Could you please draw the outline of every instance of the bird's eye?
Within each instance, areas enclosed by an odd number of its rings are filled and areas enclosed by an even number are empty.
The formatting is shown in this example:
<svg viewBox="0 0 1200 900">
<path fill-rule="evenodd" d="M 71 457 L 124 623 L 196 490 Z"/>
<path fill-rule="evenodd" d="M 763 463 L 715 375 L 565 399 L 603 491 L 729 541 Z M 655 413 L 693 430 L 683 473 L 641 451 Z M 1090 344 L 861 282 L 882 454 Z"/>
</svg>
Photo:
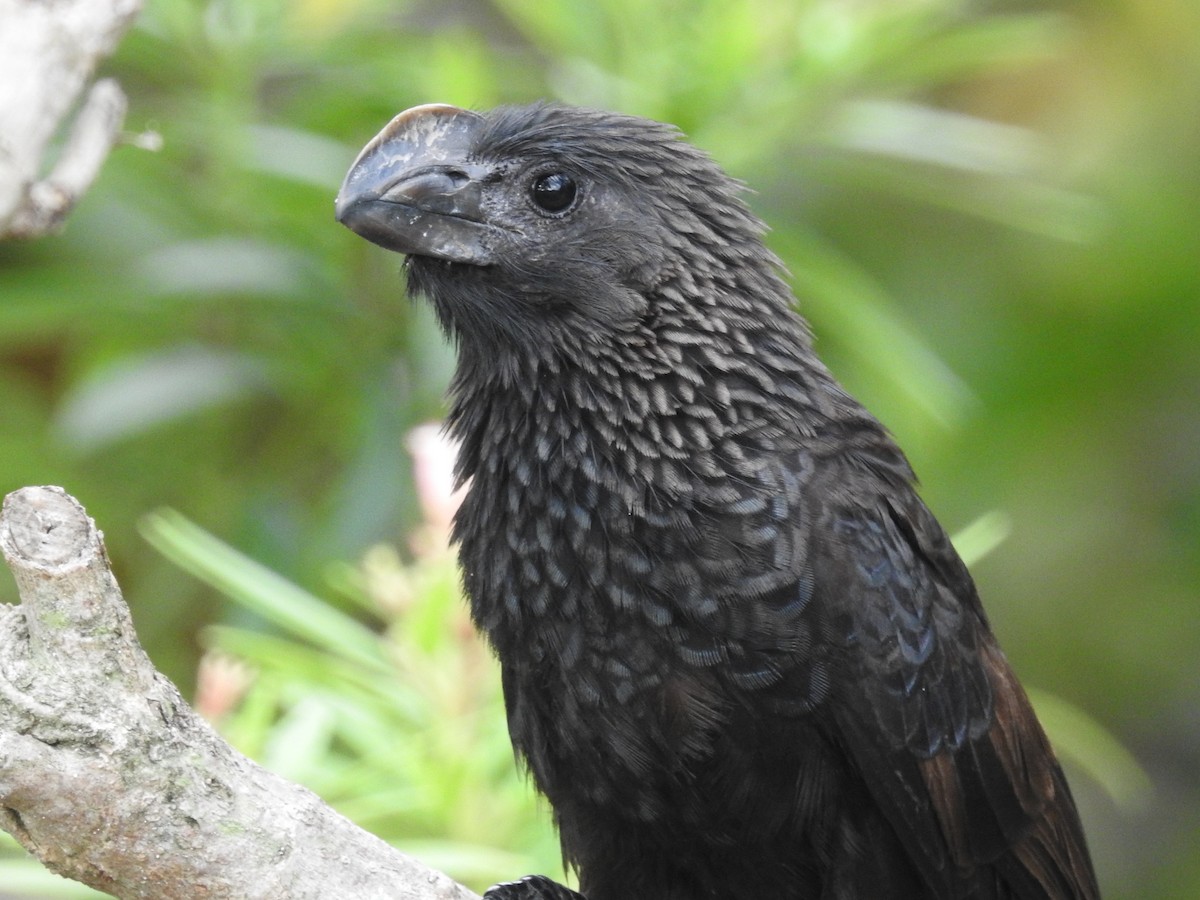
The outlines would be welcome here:
<svg viewBox="0 0 1200 900">
<path fill-rule="evenodd" d="M 532 184 L 531 193 L 534 203 L 542 210 L 549 213 L 561 213 L 568 209 L 575 201 L 577 194 L 577 185 L 569 175 L 561 172 L 550 172 L 538 176 Z"/>
</svg>

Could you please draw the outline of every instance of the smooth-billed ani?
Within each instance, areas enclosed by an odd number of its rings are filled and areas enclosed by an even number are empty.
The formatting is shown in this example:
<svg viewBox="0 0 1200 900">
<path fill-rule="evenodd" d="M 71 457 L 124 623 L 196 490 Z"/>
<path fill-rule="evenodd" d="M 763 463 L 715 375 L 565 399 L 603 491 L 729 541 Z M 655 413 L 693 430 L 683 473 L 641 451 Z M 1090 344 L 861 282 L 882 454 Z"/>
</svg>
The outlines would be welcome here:
<svg viewBox="0 0 1200 900">
<path fill-rule="evenodd" d="M 442 105 L 421 106 L 398 115 L 360 154 L 338 195 L 337 218 L 364 238 L 407 255 L 408 290 L 428 298 L 459 352 L 448 427 L 461 442 L 458 477 L 472 482 L 454 528 L 473 617 L 500 659 L 511 741 L 553 807 L 564 850 L 589 900 L 800 900 L 804 898 L 1096 898 L 1098 893 L 1076 808 L 1045 735 L 990 630 L 970 575 L 914 488 L 914 473 L 883 427 L 839 386 L 815 354 L 777 260 L 762 244 L 763 226 L 742 203 L 740 186 L 667 125 L 604 112 L 544 104 L 477 113 Z M 575 897 L 545 878 L 494 887 L 492 898 Z"/>
</svg>

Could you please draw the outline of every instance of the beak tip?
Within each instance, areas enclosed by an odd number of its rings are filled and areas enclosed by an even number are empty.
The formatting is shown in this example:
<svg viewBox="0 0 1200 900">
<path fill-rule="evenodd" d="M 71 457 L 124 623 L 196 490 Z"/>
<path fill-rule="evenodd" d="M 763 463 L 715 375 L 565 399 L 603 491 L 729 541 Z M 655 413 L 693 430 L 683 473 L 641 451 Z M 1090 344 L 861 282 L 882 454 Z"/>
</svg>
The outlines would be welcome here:
<svg viewBox="0 0 1200 900">
<path fill-rule="evenodd" d="M 334 218 L 340 224 L 350 227 L 348 220 L 353 210 L 364 198 L 361 192 L 355 192 L 347 191 L 344 184 L 339 191 L 334 201 Z"/>
<path fill-rule="evenodd" d="M 345 218 L 350 208 L 354 204 L 347 202 L 344 192 L 340 190 L 334 202 L 334 217 L 337 222 L 345 225 Z"/>
</svg>

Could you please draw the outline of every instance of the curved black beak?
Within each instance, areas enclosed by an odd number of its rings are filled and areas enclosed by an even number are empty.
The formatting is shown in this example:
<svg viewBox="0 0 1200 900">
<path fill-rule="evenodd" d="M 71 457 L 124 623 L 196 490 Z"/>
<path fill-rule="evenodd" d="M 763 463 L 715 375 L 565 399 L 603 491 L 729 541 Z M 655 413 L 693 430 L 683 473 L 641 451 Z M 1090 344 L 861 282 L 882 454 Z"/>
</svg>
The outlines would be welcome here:
<svg viewBox="0 0 1200 900">
<path fill-rule="evenodd" d="M 482 119 L 479 114 L 448 105 L 432 104 L 415 107 L 399 114 L 365 146 L 349 170 L 335 201 L 336 219 L 367 240 L 394 251 L 478 265 L 489 263 L 492 228 L 487 224 L 481 208 L 483 167 L 468 163 L 474 138 Z"/>
</svg>

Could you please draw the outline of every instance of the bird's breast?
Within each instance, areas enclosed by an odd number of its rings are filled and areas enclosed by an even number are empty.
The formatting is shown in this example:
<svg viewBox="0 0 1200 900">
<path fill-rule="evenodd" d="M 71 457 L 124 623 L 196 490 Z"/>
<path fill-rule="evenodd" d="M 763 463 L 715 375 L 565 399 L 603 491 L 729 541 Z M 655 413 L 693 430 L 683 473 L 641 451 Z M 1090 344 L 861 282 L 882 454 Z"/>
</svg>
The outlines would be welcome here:
<svg viewBox="0 0 1200 900">
<path fill-rule="evenodd" d="M 711 425 L 706 441 L 694 446 L 661 420 L 621 423 L 609 417 L 589 419 L 577 406 L 550 408 L 544 403 L 515 412 L 498 402 L 473 445 L 472 486 L 457 517 L 456 534 L 472 614 L 501 659 L 512 739 L 549 795 L 552 772 L 594 773 L 596 794 L 625 789 L 617 783 L 679 778 L 710 752 L 740 685 L 756 690 L 779 682 L 811 641 L 809 591 L 804 587 L 805 553 L 802 492 L 811 465 L 780 427 L 756 426 L 750 415 L 738 415 L 736 432 Z M 680 410 L 663 403 L 664 415 L 678 416 Z"/>
</svg>

